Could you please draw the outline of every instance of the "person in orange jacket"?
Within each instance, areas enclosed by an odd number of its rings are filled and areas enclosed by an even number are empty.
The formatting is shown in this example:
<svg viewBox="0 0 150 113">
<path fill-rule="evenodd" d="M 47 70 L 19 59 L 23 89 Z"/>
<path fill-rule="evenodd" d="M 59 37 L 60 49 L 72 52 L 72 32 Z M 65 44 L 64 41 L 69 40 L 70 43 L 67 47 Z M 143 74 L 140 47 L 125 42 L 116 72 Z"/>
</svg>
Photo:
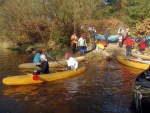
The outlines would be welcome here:
<svg viewBox="0 0 150 113">
<path fill-rule="evenodd" d="M 126 46 L 126 56 L 132 56 L 132 46 L 134 45 L 134 41 L 132 39 L 130 35 L 126 36 L 126 39 L 124 43 Z"/>
<path fill-rule="evenodd" d="M 72 50 L 73 55 L 76 51 L 78 38 L 76 35 L 76 33 L 74 33 L 71 37 L 71 46 L 70 46 Z"/>
</svg>

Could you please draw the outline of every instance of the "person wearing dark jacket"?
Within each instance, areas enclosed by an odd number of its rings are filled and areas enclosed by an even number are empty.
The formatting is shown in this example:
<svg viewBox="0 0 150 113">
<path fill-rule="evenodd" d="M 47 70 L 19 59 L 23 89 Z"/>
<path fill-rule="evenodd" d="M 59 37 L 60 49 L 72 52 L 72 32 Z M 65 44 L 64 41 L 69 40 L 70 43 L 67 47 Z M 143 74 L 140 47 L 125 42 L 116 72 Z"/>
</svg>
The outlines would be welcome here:
<svg viewBox="0 0 150 113">
<path fill-rule="evenodd" d="M 105 38 L 105 41 L 108 46 L 108 37 L 112 34 L 110 32 L 110 28 L 107 28 L 107 29 L 104 34 Z"/>
<path fill-rule="evenodd" d="M 37 74 L 46 74 L 50 73 L 49 69 L 49 65 L 45 55 L 43 53 L 40 57 L 41 63 L 41 65 L 37 65 L 41 68 L 41 70 L 37 70 Z"/>
</svg>

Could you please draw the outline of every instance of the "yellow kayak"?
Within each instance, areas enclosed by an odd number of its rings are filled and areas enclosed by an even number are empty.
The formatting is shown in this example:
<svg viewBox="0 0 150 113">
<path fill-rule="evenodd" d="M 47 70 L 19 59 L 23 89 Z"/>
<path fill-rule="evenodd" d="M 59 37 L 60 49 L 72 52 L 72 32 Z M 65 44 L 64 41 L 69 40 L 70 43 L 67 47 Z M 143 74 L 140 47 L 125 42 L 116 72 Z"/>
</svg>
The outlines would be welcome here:
<svg viewBox="0 0 150 113">
<path fill-rule="evenodd" d="M 34 84 L 46 82 L 51 81 L 53 81 L 66 78 L 78 75 L 86 71 L 86 67 L 82 67 L 82 68 L 77 69 L 77 71 L 72 70 L 62 71 L 64 72 L 59 72 L 48 74 L 42 74 L 38 75 L 39 79 L 40 80 L 33 80 L 33 75 L 31 74 L 24 75 L 12 76 L 4 78 L 2 82 L 4 83 L 2 84 L 9 85 L 21 85 Z"/>
<path fill-rule="evenodd" d="M 117 56 L 117 60 L 121 63 L 127 66 L 134 67 L 135 68 L 144 69 L 145 70 L 149 68 L 149 64 L 143 63 L 139 61 L 133 59 L 125 58 L 127 57 Z"/>
<path fill-rule="evenodd" d="M 144 55 L 140 53 L 137 49 L 132 49 L 132 56 L 137 57 L 135 58 L 140 58 L 144 60 L 150 60 L 150 56 L 149 55 L 145 55 L 144 53 Z M 123 50 L 126 51 L 125 47 Z M 146 52 L 145 51 L 145 53 L 146 53 Z"/>
<path fill-rule="evenodd" d="M 102 49 L 106 48 L 99 42 L 99 43 L 95 45 L 99 47 L 98 48 Z"/>
<path fill-rule="evenodd" d="M 40 63 L 24 63 L 19 65 L 18 67 L 20 68 L 36 68 L 36 69 L 39 69 L 39 67 L 35 65 L 39 65 Z M 58 67 L 61 64 L 64 65 L 64 66 L 67 65 L 67 63 L 66 60 L 58 61 L 58 62 L 54 61 L 53 62 L 49 62 L 49 67 L 51 68 L 51 67 Z M 79 62 L 85 59 L 85 56 L 76 57 L 75 59 Z M 58 62 L 60 62 L 58 63 Z M 59 64 L 59 63 L 61 63 Z"/>
</svg>

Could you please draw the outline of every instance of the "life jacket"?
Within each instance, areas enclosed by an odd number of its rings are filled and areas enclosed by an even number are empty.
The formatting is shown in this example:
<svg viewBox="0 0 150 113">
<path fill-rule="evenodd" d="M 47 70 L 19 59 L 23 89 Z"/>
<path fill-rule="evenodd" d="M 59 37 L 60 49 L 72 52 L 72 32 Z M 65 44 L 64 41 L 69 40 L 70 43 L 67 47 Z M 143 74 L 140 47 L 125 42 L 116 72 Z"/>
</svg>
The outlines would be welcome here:
<svg viewBox="0 0 150 113">
<path fill-rule="evenodd" d="M 142 50 L 145 50 L 146 46 L 146 45 L 145 41 L 143 41 L 139 44 L 139 48 Z"/>
<path fill-rule="evenodd" d="M 124 43 L 125 43 L 126 46 L 133 46 L 134 42 L 131 38 L 127 38 Z"/>
</svg>

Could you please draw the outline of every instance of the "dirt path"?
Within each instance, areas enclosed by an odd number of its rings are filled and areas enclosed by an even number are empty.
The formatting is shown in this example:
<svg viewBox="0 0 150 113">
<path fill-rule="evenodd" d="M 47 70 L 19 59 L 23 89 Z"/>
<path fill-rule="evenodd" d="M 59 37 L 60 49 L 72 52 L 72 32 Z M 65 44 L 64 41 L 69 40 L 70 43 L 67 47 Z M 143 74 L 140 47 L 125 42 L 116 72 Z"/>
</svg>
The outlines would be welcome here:
<svg viewBox="0 0 150 113">
<path fill-rule="evenodd" d="M 100 49 L 97 51 L 98 50 L 94 50 L 86 54 L 87 57 L 92 55 L 93 57 L 93 55 L 98 58 L 108 58 L 109 57 L 114 59 L 114 57 L 115 59 L 117 55 L 123 55 L 124 57 L 125 53 L 124 49 L 125 47 L 120 48 L 118 45 L 118 43 L 109 43 L 107 47 L 106 46 L 104 50 Z"/>
</svg>

